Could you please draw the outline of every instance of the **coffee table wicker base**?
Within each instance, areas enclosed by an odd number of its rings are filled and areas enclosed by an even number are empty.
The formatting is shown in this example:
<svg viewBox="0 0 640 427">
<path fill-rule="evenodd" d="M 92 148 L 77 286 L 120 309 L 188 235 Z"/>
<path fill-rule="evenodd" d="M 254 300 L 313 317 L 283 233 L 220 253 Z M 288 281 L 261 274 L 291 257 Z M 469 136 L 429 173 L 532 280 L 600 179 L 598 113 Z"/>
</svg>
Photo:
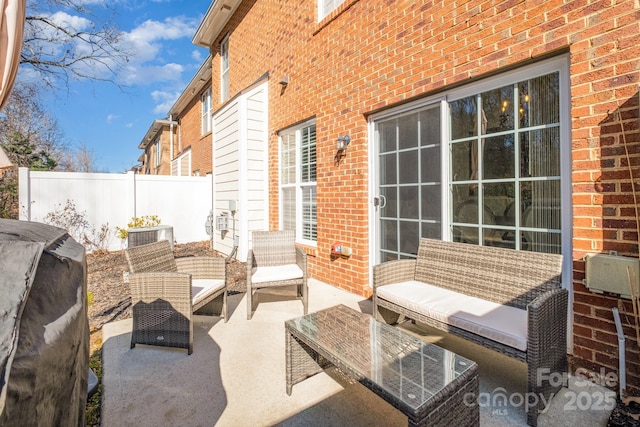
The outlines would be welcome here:
<svg viewBox="0 0 640 427">
<path fill-rule="evenodd" d="M 399 410 L 408 417 L 408 426 L 453 426 L 458 427 L 479 425 L 479 407 L 477 403 L 478 390 L 479 386 L 477 365 L 475 364 L 428 399 L 426 403 L 414 411 L 396 397 L 372 380 L 352 369 L 344 354 L 338 357 L 307 338 L 297 330 L 287 324 L 285 329 L 286 333 L 286 393 L 291 396 L 292 386 L 322 371 L 332 365 L 349 377 L 359 382 Z"/>
</svg>

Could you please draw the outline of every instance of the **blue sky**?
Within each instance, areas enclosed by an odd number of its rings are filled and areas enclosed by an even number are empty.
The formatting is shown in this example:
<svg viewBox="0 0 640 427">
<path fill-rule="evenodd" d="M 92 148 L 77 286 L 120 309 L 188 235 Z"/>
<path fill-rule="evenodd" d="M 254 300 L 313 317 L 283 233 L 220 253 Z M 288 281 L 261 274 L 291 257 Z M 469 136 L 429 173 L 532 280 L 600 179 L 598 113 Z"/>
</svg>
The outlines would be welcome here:
<svg viewBox="0 0 640 427">
<path fill-rule="evenodd" d="M 177 0 L 75 0 L 87 4 L 97 16 L 111 14 L 101 4 L 106 4 L 116 11 L 116 25 L 123 33 L 123 40 L 128 49 L 134 52 L 126 66 L 115 78 L 122 88 L 106 82 L 85 82 L 71 81 L 69 88 L 62 88 L 43 102 L 48 111 L 55 117 L 67 143 L 73 146 L 85 143 L 93 152 L 98 171 L 120 173 L 135 165 L 142 151 L 138 146 L 154 119 L 165 118 L 169 109 L 199 68 L 208 54 L 208 49 L 191 44 L 192 37 L 211 3 L 207 1 Z M 71 12 L 67 11 L 63 19 L 72 20 Z"/>
</svg>

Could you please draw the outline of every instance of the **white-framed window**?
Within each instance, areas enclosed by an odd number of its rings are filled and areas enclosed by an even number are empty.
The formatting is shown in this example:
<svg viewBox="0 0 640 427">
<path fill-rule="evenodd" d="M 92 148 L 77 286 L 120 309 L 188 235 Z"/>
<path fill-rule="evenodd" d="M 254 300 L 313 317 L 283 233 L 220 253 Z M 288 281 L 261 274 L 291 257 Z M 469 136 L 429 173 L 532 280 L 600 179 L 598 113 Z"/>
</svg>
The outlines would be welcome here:
<svg viewBox="0 0 640 427">
<path fill-rule="evenodd" d="M 155 152 L 154 165 L 155 167 L 159 167 L 161 163 L 162 155 L 162 148 L 161 141 L 160 137 L 158 137 L 154 145 L 155 145 Z"/>
<path fill-rule="evenodd" d="M 451 240 L 540 252 L 562 253 L 562 174 L 561 165 L 562 151 L 561 92 L 561 70 L 550 71 L 540 74 L 525 75 L 511 82 L 503 81 L 490 87 L 480 87 L 469 94 L 449 101 L 449 144 L 450 162 L 449 179 Z M 570 171 L 564 171 L 565 181 Z"/>
<path fill-rule="evenodd" d="M 316 130 L 315 119 L 285 130 L 279 133 L 280 157 L 280 228 L 284 230 L 289 229 L 296 229 L 296 240 L 301 243 L 315 246 L 317 239 L 316 173 Z"/>
<path fill-rule="evenodd" d="M 211 117 L 212 107 L 211 90 L 211 86 L 202 93 L 201 98 L 201 111 L 202 115 L 201 128 L 201 134 L 205 134 L 211 131 Z"/>
<path fill-rule="evenodd" d="M 520 250 L 563 254 L 571 261 L 571 151 L 569 78 L 567 56 L 561 56 L 441 93 L 436 97 L 421 100 L 371 117 L 373 141 L 371 188 L 374 202 L 372 231 L 376 237 L 376 247 L 371 259 L 387 260 L 415 257 L 419 238 L 426 237 Z"/>
<path fill-rule="evenodd" d="M 229 79 L 229 37 L 227 36 L 221 41 L 220 46 L 221 70 L 220 74 L 221 76 L 220 91 L 221 97 L 221 101 L 225 101 L 229 96 L 229 86 L 230 88 Z"/>
<path fill-rule="evenodd" d="M 318 0 L 318 21 L 321 21 L 328 15 L 346 0 Z"/>
</svg>

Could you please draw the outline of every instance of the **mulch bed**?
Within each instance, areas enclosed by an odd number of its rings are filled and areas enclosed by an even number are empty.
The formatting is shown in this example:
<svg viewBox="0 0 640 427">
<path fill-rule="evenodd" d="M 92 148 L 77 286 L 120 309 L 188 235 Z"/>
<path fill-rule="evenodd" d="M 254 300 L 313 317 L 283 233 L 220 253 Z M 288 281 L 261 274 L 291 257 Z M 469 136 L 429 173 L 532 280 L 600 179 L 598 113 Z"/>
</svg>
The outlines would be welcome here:
<svg viewBox="0 0 640 427">
<path fill-rule="evenodd" d="M 633 402 L 626 406 L 619 398 L 616 406 L 613 410 L 608 422 L 607 427 L 640 427 L 640 404 Z"/>
<path fill-rule="evenodd" d="M 105 323 L 129 318 L 131 302 L 129 284 L 124 282 L 123 272 L 128 271 L 124 250 L 118 251 L 99 251 L 87 255 L 87 282 L 90 295 L 90 302 L 88 312 L 90 328 L 92 334 L 101 330 Z M 246 292 L 246 266 L 233 258 L 227 265 L 228 271 L 228 287 L 230 292 Z M 209 241 L 177 244 L 174 247 L 176 258 L 190 256 L 225 256 L 210 248 Z"/>
</svg>

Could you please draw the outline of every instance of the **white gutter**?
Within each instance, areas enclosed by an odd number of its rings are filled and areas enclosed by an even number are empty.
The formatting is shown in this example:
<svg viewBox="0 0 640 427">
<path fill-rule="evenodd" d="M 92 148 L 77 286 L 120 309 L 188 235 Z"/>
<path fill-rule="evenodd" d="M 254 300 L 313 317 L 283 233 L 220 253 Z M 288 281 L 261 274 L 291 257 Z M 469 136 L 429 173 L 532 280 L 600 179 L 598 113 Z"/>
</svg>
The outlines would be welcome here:
<svg viewBox="0 0 640 427">
<path fill-rule="evenodd" d="M 214 0 L 200 24 L 192 40 L 193 44 L 211 49 L 213 43 L 239 6 L 242 0 Z"/>
<path fill-rule="evenodd" d="M 174 157 L 174 145 L 173 128 L 175 123 L 171 114 L 169 116 L 170 136 L 170 161 L 173 161 Z"/>
</svg>

